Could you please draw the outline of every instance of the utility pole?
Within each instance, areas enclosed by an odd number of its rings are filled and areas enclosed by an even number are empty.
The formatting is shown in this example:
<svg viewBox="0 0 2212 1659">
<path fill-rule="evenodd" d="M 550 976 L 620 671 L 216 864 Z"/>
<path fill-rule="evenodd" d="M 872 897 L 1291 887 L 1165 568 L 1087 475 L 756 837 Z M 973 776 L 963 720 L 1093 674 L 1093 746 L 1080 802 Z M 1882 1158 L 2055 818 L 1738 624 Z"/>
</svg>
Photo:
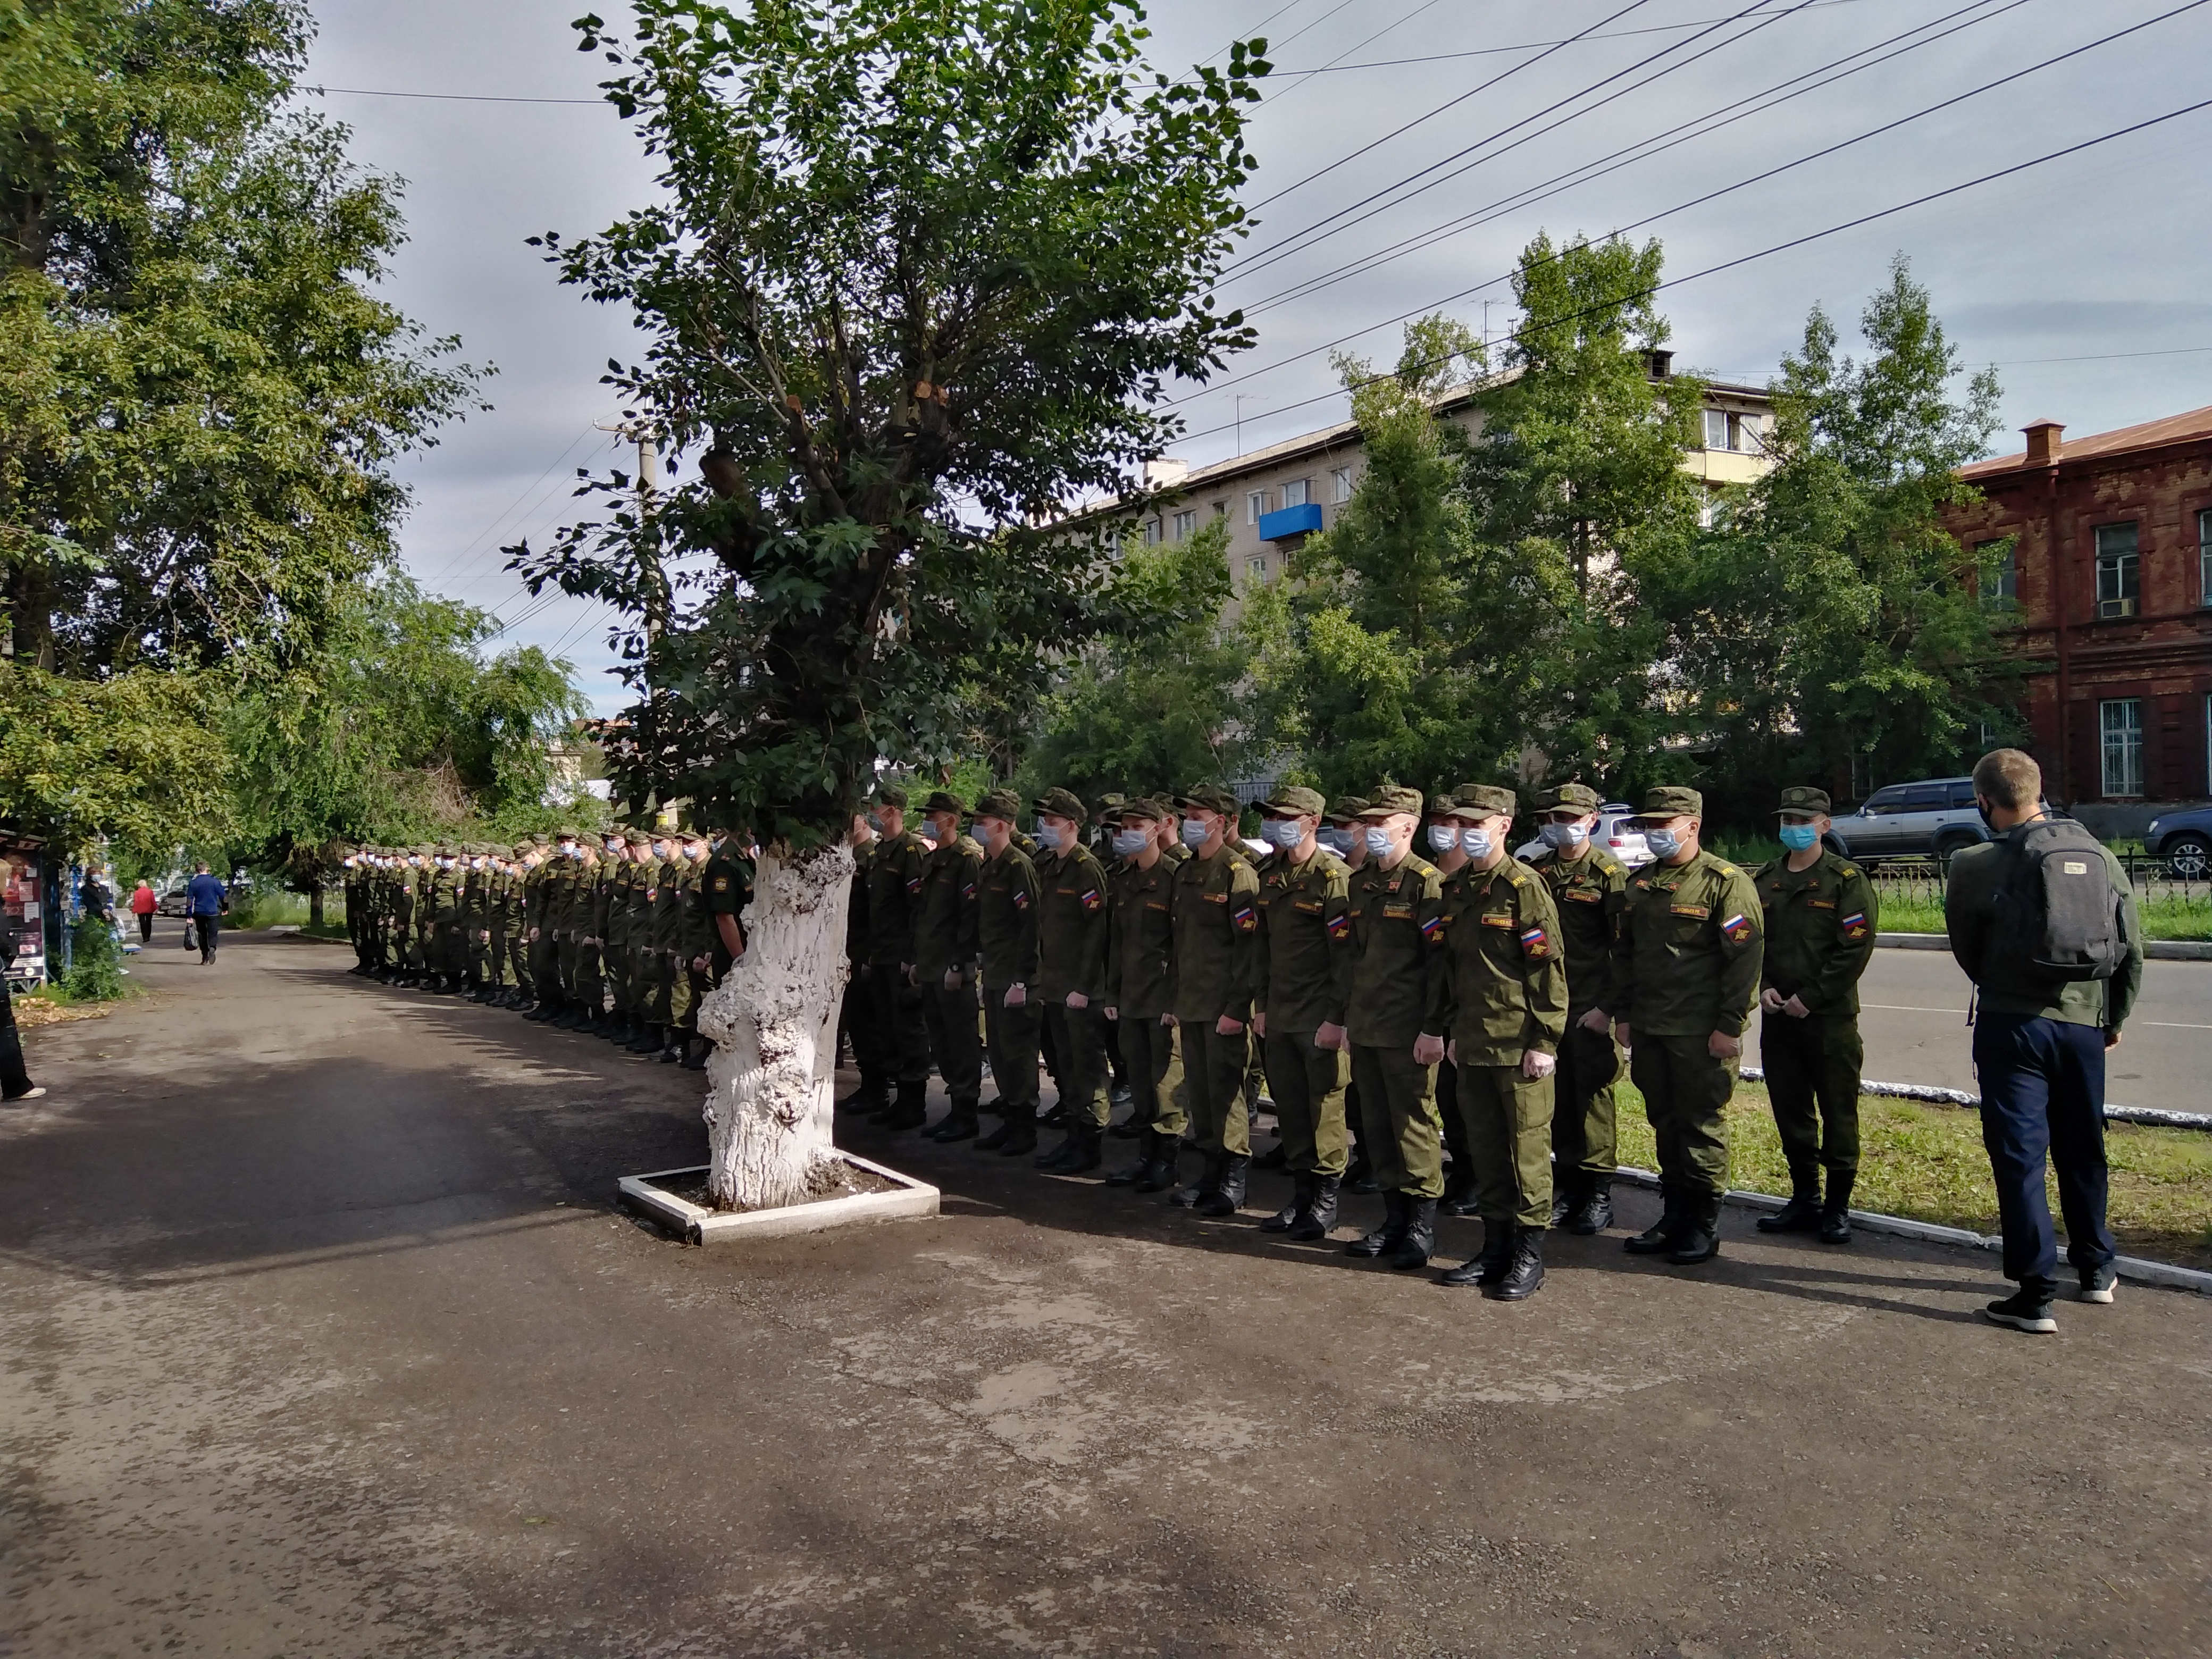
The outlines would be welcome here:
<svg viewBox="0 0 2212 1659">
<path fill-rule="evenodd" d="M 645 623 L 648 648 L 659 640 L 666 625 L 669 594 L 657 544 L 647 532 L 653 500 L 659 482 L 657 444 L 649 428 L 641 425 L 602 422 L 595 423 L 599 429 L 621 434 L 635 443 L 638 455 L 636 481 L 641 533 L 636 549 L 644 584 Z"/>
</svg>

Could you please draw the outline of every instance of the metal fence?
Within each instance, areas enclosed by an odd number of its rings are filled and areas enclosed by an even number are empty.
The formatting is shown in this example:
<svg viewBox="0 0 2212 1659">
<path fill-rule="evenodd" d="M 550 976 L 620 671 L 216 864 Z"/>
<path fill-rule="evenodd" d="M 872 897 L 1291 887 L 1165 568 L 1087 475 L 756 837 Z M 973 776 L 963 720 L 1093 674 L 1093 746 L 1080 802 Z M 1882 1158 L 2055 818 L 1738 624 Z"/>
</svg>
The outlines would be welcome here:
<svg viewBox="0 0 2212 1659">
<path fill-rule="evenodd" d="M 2212 921 L 2212 879 L 2203 877 L 2187 879 L 2175 876 L 2161 859 L 2127 855 L 2120 860 L 2132 883 L 2139 905 L 2156 904 L 2202 911 L 2209 923 Z M 1873 874 L 1874 884 L 1883 900 L 1941 908 L 1945 878 L 1940 866 L 1931 859 L 1887 860 Z"/>
</svg>

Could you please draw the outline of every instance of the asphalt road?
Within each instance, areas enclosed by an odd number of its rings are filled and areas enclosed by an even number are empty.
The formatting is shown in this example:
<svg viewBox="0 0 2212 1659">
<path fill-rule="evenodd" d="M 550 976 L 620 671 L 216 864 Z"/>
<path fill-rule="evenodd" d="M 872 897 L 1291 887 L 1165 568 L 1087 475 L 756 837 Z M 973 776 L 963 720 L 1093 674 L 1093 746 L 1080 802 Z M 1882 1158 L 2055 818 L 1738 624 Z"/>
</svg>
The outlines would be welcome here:
<svg viewBox="0 0 2212 1659">
<path fill-rule="evenodd" d="M 1875 951 L 1860 988 L 1866 1078 L 1891 1082 L 1932 1085 L 1978 1092 L 1971 1059 L 1972 1032 L 1966 1023 L 1971 987 L 1948 952 L 1884 948 Z M 2143 986 L 2119 1046 L 2107 1059 L 2107 1097 L 2113 1103 L 2193 1112 L 2212 1112 L 2212 962 L 2146 962 Z"/>
<path fill-rule="evenodd" d="M 210 969 L 172 947 L 141 964 L 160 1000 L 28 1036 L 46 1100 L 0 1114 L 0 1651 L 43 1659 L 143 1652 L 241 1656 L 1273 1655 L 1442 1656 L 2200 1656 L 2212 1646 L 2212 1299 L 2124 1287 L 2113 1307 L 2063 1306 L 2056 1339 L 2012 1335 L 1973 1317 L 1996 1285 L 1987 1257 L 1866 1238 L 1846 1252 L 1761 1242 L 1732 1213 L 1723 1257 L 1701 1271 L 1648 1267 L 1607 1239 L 1559 1241 L 1546 1291 L 1515 1309 L 1255 1232 L 1280 1187 L 1263 1179 L 1247 1217 L 1206 1223 L 1090 1182 L 879 1133 L 855 1143 L 945 1188 L 942 1218 L 753 1246 L 687 1250 L 611 1209 L 616 1176 L 690 1160 L 702 1146 L 695 1079 L 498 1013 L 351 981 L 328 946 L 233 939 Z M 1447 1224 L 1449 1260 L 1474 1244 L 1472 1226 Z"/>
</svg>

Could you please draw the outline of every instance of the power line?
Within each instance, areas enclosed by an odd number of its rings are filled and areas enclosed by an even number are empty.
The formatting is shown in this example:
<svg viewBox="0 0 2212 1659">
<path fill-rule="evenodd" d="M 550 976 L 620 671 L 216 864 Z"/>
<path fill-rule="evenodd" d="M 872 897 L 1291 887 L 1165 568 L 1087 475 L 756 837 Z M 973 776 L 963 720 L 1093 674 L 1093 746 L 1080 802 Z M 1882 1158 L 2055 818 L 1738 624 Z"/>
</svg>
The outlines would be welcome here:
<svg viewBox="0 0 2212 1659">
<path fill-rule="evenodd" d="M 585 106 L 606 107 L 606 100 L 602 98 L 589 99 L 447 94 L 382 89 L 358 88 L 317 85 L 301 88 L 302 91 L 318 95 L 339 94 L 440 101 L 464 101 L 499 104 Z"/>
<path fill-rule="evenodd" d="M 1242 307 L 1248 316 L 1376 266 L 1401 255 L 1487 222 L 1503 211 L 1532 204 L 1580 183 L 1586 183 L 1784 103 L 2002 15 L 2029 0 L 2013 0 L 1993 12 L 1986 9 L 1995 0 L 1972 0 L 1958 10 L 1840 58 L 1601 157 L 1429 228 L 1387 248 L 1371 250 L 1334 270 L 1292 283 L 1290 288 Z M 1463 174 L 1601 106 L 1592 106 L 1516 141 L 1514 144 L 1477 159 L 1355 219 L 1339 225 L 1299 247 L 1291 247 L 1234 274 L 1240 277 L 1314 246 Z M 1950 28 L 1832 75 L 1828 72 L 1935 28 L 1977 10 L 1984 14 Z M 1827 74 L 1827 81 L 1813 79 Z"/>
<path fill-rule="evenodd" d="M 1982 175 L 1689 273 L 1655 283 L 1649 294 L 1675 288 L 1845 232 L 2153 128 L 2212 106 L 2212 99 L 2207 99 Z M 1361 386 L 1394 377 L 1383 374 L 1279 407 L 1276 413 L 1324 402 Z M 1431 312 L 1492 284 L 1487 282 L 1414 312 L 1371 325 L 1362 333 Z M 1643 295 L 1626 295 L 1556 320 L 1571 321 Z M 1227 424 L 1178 435 L 1178 443 L 1231 429 Z M 1516 342 L 1526 328 L 1507 337 Z"/>
<path fill-rule="evenodd" d="M 1621 235 L 1796 168 L 2055 64 L 2172 17 L 2211 3 L 2212 0 L 2188 0 L 2186 3 L 2166 13 L 2069 51 L 1829 146 L 1617 228 L 1611 234 Z M 1404 313 L 1263 367 L 1170 400 L 1169 406 L 1184 403 L 1346 343 L 1376 328 L 1426 313 L 1431 308 Z M 1490 278 L 1451 297 L 1446 303 L 1468 297 L 1509 279 L 1508 273 Z"/>
</svg>

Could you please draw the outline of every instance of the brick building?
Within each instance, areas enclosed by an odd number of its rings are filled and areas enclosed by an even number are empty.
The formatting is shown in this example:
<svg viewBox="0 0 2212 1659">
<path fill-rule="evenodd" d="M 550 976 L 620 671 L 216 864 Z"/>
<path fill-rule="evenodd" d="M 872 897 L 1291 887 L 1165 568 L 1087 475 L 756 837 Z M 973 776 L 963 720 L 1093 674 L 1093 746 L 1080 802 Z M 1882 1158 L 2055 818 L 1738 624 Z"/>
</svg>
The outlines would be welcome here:
<svg viewBox="0 0 2212 1659">
<path fill-rule="evenodd" d="M 2093 808 L 2103 834 L 2137 833 L 2159 806 L 2212 796 L 2212 407 L 2070 441 L 2057 422 L 2038 421 L 2026 427 L 2027 451 L 1969 465 L 1961 473 L 1985 498 L 1948 514 L 1948 527 L 1981 561 L 1985 598 L 2010 610 L 2009 632 L 2029 669 L 2025 708 L 2052 801 Z"/>
</svg>

